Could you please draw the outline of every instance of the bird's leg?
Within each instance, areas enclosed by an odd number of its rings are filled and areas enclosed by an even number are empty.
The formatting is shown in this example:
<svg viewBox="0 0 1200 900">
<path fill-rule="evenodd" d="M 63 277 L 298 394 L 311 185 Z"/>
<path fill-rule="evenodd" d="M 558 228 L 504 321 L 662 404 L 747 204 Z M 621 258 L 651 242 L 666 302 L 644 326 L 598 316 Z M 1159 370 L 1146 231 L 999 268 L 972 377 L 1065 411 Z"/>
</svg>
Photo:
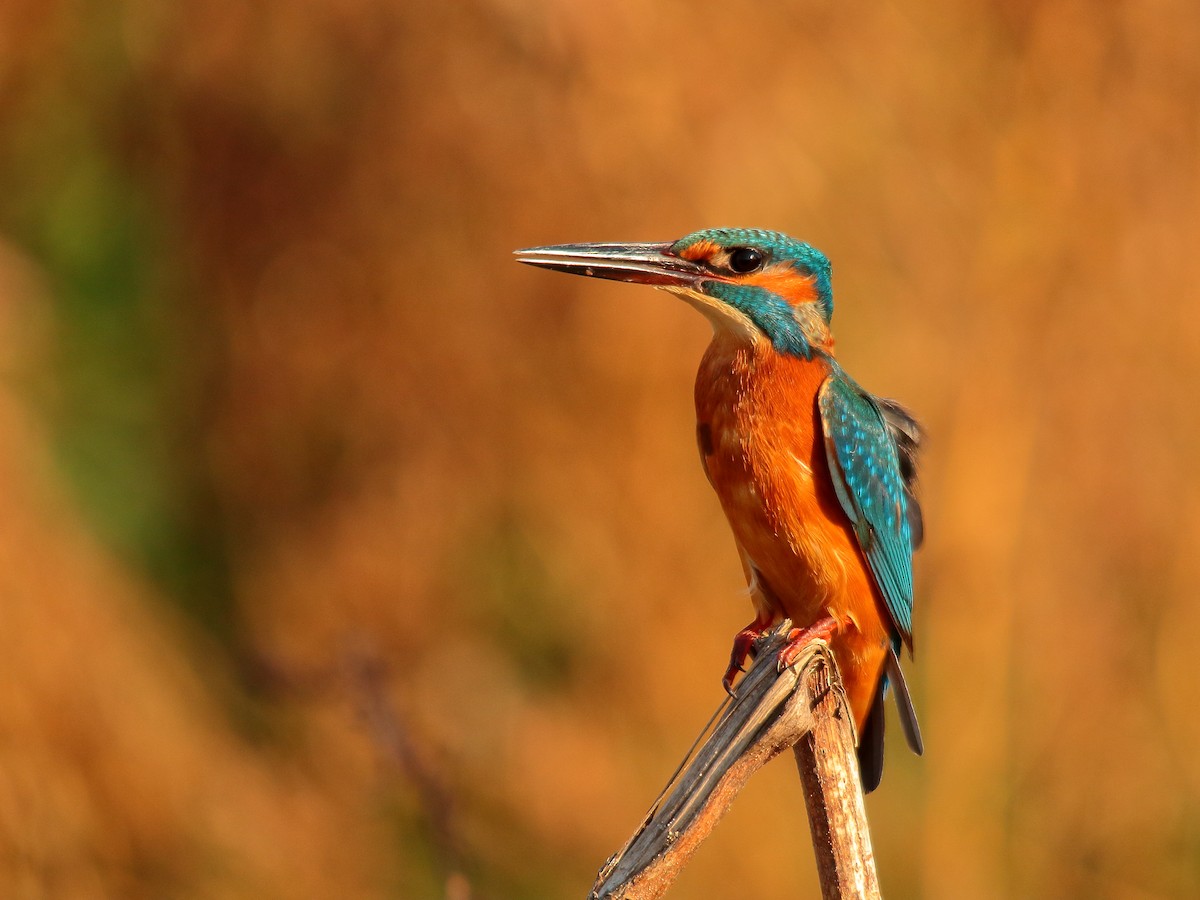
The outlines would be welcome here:
<svg viewBox="0 0 1200 900">
<path fill-rule="evenodd" d="M 806 646 L 817 640 L 822 640 L 828 643 L 833 636 L 842 629 L 841 623 L 831 616 L 827 616 L 806 628 L 792 628 L 787 635 L 787 642 L 780 652 L 778 660 L 778 666 L 779 672 L 792 665 L 799 657 Z"/>
<path fill-rule="evenodd" d="M 727 693 L 733 695 L 732 684 L 738 673 L 744 671 L 742 665 L 750 654 L 753 648 L 754 643 L 762 637 L 770 627 L 771 623 L 769 619 L 756 618 L 738 633 L 735 637 L 732 648 L 729 666 L 722 680 L 723 686 Z"/>
</svg>

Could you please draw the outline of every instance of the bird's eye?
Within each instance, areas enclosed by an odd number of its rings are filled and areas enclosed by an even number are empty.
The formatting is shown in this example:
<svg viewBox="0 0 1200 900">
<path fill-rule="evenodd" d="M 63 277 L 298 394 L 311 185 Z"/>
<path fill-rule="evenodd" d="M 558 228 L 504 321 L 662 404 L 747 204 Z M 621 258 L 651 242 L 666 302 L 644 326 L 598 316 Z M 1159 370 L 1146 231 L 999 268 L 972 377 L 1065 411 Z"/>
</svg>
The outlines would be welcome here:
<svg viewBox="0 0 1200 900">
<path fill-rule="evenodd" d="M 762 266 L 764 259 L 762 253 L 754 248 L 743 247 L 732 250 L 729 259 L 729 265 L 733 272 L 741 274 L 749 273 L 757 270 Z"/>
</svg>

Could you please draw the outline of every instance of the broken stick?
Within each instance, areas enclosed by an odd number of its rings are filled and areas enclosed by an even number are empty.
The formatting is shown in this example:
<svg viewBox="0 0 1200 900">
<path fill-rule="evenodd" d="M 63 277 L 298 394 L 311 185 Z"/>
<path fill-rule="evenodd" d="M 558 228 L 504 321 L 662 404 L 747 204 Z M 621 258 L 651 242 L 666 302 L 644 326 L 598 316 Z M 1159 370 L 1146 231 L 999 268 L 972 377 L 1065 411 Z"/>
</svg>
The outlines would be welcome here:
<svg viewBox="0 0 1200 900">
<path fill-rule="evenodd" d="M 785 621 L 761 641 L 754 663 L 719 713 L 720 717 L 704 744 L 684 762 L 628 843 L 601 868 L 589 900 L 649 900 L 663 894 L 754 772 L 785 749 L 793 747 L 801 777 L 824 899 L 880 897 L 856 757 L 854 727 L 833 657 L 823 640 L 811 643 L 791 667 L 779 673 L 776 662 L 791 625 Z"/>
</svg>

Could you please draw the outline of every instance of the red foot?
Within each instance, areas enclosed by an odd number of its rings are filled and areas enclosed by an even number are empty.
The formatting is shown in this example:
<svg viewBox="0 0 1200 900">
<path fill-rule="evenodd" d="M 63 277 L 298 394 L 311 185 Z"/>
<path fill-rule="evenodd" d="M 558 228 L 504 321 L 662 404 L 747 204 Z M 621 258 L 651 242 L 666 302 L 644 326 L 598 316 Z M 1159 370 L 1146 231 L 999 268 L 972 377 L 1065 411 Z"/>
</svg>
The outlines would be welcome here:
<svg viewBox="0 0 1200 900">
<path fill-rule="evenodd" d="M 816 640 L 822 640 L 828 643 L 833 636 L 841 629 L 840 623 L 832 617 L 826 617 L 803 629 L 793 628 L 788 634 L 787 643 L 780 652 L 778 660 L 778 669 L 781 671 L 794 663 L 807 645 Z"/>
<path fill-rule="evenodd" d="M 770 628 L 770 623 L 756 619 L 738 633 L 735 637 L 732 648 L 729 666 L 722 680 L 724 689 L 732 696 L 732 684 L 737 675 L 743 671 L 742 665 L 753 648 L 753 644 Z"/>
</svg>

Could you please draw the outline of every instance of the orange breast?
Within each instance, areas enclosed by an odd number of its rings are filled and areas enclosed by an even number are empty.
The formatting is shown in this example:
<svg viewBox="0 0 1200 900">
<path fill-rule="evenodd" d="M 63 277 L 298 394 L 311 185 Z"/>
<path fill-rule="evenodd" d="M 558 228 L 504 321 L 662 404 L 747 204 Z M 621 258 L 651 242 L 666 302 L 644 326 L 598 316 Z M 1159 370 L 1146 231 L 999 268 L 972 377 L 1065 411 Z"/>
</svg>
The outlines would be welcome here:
<svg viewBox="0 0 1200 900">
<path fill-rule="evenodd" d="M 786 616 L 799 628 L 831 615 L 844 626 L 832 645 L 860 728 L 871 703 L 882 667 L 887 638 L 882 602 L 849 522 L 837 499 L 827 461 L 816 401 L 817 392 L 829 373 L 828 364 L 818 357 L 809 361 L 779 354 L 764 341 L 751 346 L 732 335 L 717 334 L 705 355 L 696 382 L 698 429 L 706 470 L 737 540 L 765 583 L 756 604 L 762 617 L 774 621 Z"/>
</svg>

